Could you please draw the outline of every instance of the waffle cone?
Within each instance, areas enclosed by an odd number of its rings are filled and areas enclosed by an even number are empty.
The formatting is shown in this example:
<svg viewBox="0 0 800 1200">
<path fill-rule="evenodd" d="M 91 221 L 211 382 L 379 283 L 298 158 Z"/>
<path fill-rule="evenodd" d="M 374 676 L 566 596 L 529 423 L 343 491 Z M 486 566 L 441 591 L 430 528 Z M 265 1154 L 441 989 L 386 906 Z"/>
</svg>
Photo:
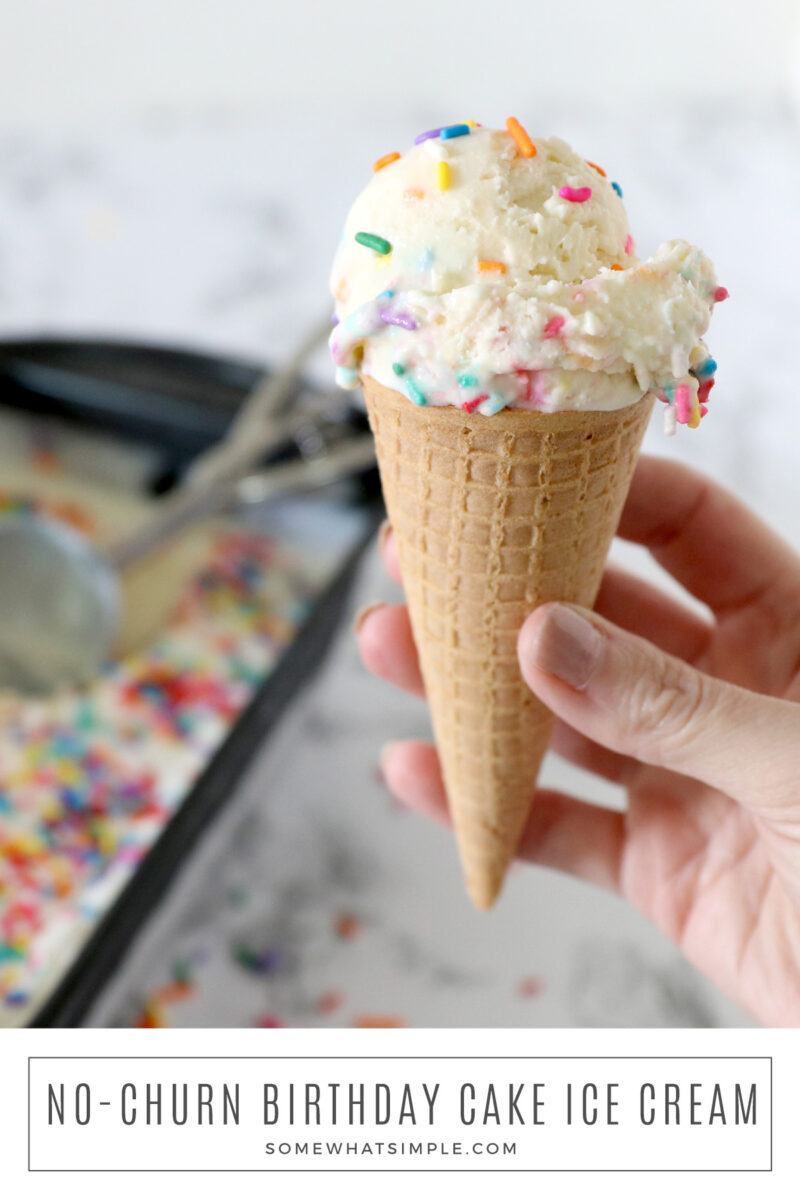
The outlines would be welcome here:
<svg viewBox="0 0 800 1200">
<path fill-rule="evenodd" d="M 614 412 L 504 412 L 488 417 L 451 408 L 418 407 L 402 394 L 365 377 L 362 383 L 377 452 L 385 501 L 397 542 L 407 600 L 468 892 L 478 909 L 488 909 L 496 899 L 529 814 L 536 777 L 550 737 L 553 715 L 529 690 L 521 677 L 516 652 L 517 635 L 524 620 L 539 603 L 556 600 L 593 605 L 653 403 L 651 397 Z"/>
</svg>

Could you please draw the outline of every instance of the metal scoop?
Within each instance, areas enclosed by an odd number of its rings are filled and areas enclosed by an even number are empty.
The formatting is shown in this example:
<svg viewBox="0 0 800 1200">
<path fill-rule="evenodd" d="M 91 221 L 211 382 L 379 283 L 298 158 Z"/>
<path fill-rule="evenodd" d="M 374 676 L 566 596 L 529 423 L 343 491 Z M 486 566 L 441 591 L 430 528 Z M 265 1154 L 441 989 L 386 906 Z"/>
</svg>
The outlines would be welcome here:
<svg viewBox="0 0 800 1200">
<path fill-rule="evenodd" d="M 91 679 L 108 658 L 121 624 L 121 591 L 118 574 L 199 521 L 239 504 L 261 503 L 269 499 L 324 486 L 374 464 L 374 446 L 368 434 L 337 444 L 318 457 L 281 464 L 254 476 L 249 474 L 255 462 L 310 427 L 319 431 L 318 444 L 325 448 L 324 426 L 299 409 L 284 415 L 279 409 L 293 387 L 308 356 L 329 330 L 327 322 L 304 341 L 283 371 L 254 390 L 222 441 L 195 461 L 185 482 L 170 494 L 138 529 L 105 548 L 97 548 L 69 527 L 35 514 L 17 514 L 0 519 L 0 687 L 28 694 L 48 693 L 57 687 Z"/>
</svg>

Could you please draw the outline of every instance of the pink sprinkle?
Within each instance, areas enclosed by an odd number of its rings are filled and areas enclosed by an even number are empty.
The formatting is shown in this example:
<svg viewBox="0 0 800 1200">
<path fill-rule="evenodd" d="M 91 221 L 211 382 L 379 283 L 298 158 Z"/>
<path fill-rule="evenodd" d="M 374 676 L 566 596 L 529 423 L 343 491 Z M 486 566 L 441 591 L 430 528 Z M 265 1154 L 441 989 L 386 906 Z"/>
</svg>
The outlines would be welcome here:
<svg viewBox="0 0 800 1200">
<path fill-rule="evenodd" d="M 562 186 L 559 191 L 559 194 L 562 198 L 575 203 L 583 203 L 589 200 L 592 194 L 592 190 L 590 187 L 574 188 L 567 186 Z"/>
<path fill-rule="evenodd" d="M 715 290 L 713 298 L 715 302 L 721 302 L 728 298 L 729 294 L 728 290 L 724 286 L 720 286 Z"/>
<path fill-rule="evenodd" d="M 539 996 L 544 989 L 544 981 L 540 978 L 536 976 L 528 976 L 520 980 L 518 987 L 519 993 L 523 996 L 531 998 Z"/>
<path fill-rule="evenodd" d="M 343 1002 L 343 997 L 341 993 L 337 991 L 331 990 L 323 993 L 316 1002 L 316 1011 L 321 1014 L 329 1014 L 334 1012 L 342 1006 Z"/>
<path fill-rule="evenodd" d="M 626 255 L 632 255 L 634 248 L 634 244 L 632 236 L 629 234 L 626 239 L 624 248 Z"/>
<path fill-rule="evenodd" d="M 700 404 L 700 410 L 701 418 L 705 416 L 709 410 L 705 404 Z"/>
<path fill-rule="evenodd" d="M 684 384 L 677 387 L 675 393 L 676 415 L 677 422 L 681 424 L 686 424 L 690 421 L 691 411 L 690 388 Z"/>
<path fill-rule="evenodd" d="M 566 323 L 564 316 L 553 316 L 547 323 L 544 329 L 543 336 L 546 339 L 551 339 L 557 337 L 560 331 Z"/>
<path fill-rule="evenodd" d="M 266 1013 L 258 1016 L 255 1023 L 257 1028 L 281 1028 L 285 1027 L 285 1023 L 278 1017 L 271 1013 Z"/>
<path fill-rule="evenodd" d="M 472 413 L 484 400 L 488 399 L 488 394 L 485 393 L 469 401 L 464 402 L 462 405 L 462 409 L 468 413 Z"/>
</svg>

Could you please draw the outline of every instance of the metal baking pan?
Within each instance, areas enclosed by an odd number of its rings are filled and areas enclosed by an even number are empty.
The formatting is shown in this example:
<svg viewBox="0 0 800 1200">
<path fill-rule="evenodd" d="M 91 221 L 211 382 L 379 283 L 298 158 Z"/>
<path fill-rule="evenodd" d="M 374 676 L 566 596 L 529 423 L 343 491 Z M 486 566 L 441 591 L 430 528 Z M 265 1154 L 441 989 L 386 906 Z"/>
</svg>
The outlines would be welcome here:
<svg viewBox="0 0 800 1200">
<path fill-rule="evenodd" d="M 160 490 L 180 475 L 194 456 L 220 437 L 246 394 L 265 373 L 259 366 L 195 353 L 117 342 L 34 339 L 0 343 L 0 406 L 56 418 L 133 443 L 158 447 L 163 460 L 152 490 Z M 30 1021 L 32 1027 L 77 1027 L 125 954 L 143 923 L 176 879 L 198 841 L 235 790 L 236 782 L 300 689 L 312 678 L 337 630 L 360 558 L 382 514 L 377 471 L 369 470 L 350 483 L 350 503 L 361 515 L 353 543 L 289 648 L 241 714 L 170 821 L 61 980 Z M 366 428 L 365 417 L 353 411 L 344 418 L 354 430 Z M 303 384 L 299 390 L 319 396 L 318 390 Z"/>
</svg>

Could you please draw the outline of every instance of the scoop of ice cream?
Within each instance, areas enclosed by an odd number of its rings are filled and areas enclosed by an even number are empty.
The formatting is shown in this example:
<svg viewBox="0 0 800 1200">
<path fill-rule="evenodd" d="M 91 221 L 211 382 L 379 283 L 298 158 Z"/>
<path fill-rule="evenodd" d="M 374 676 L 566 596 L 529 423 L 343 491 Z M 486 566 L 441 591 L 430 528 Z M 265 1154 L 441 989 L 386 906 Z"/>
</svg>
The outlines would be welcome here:
<svg viewBox="0 0 800 1200">
<path fill-rule="evenodd" d="M 505 407 L 556 409 L 608 409 L 626 406 L 651 389 L 667 400 L 676 419 L 697 425 L 709 385 L 711 360 L 701 341 L 715 300 L 722 297 L 709 259 L 684 242 L 666 243 L 644 264 L 636 258 L 619 185 L 557 138 L 530 139 L 515 121 L 504 131 L 464 125 L 429 131 L 404 155 L 386 155 L 349 213 L 332 269 L 331 287 L 336 303 L 331 349 L 342 386 L 355 386 L 359 371 L 387 386 L 402 388 L 416 404 L 455 405 L 489 415 Z"/>
</svg>

